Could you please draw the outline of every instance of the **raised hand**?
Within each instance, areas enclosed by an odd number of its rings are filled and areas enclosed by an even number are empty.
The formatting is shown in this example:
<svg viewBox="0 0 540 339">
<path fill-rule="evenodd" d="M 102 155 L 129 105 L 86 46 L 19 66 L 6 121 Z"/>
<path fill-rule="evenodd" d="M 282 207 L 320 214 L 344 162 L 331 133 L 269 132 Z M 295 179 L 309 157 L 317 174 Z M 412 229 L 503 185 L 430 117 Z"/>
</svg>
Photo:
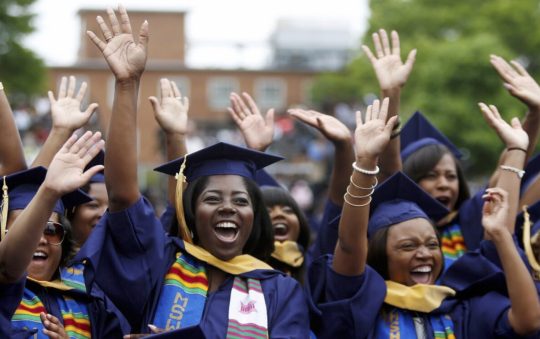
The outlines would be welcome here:
<svg viewBox="0 0 540 339">
<path fill-rule="evenodd" d="M 376 56 L 372 52 L 368 46 L 363 45 L 362 48 L 371 62 L 382 91 L 396 88 L 400 88 L 404 86 L 412 70 L 415 61 L 416 53 L 416 49 L 411 50 L 408 55 L 406 62 L 402 62 L 400 54 L 400 42 L 398 34 L 395 30 L 391 32 L 391 45 L 385 29 L 381 29 L 372 35 Z"/>
<path fill-rule="evenodd" d="M 293 109 L 289 109 L 288 112 L 291 116 L 317 129 L 330 141 L 334 144 L 349 143 L 351 142 L 351 131 L 341 122 L 333 116 L 325 114 L 312 110 L 306 110 L 295 108 Z"/>
<path fill-rule="evenodd" d="M 231 93 L 230 97 L 231 103 L 231 107 L 227 108 L 233 120 L 239 128 L 244 137 L 247 146 L 252 149 L 263 151 L 270 146 L 273 140 L 274 126 L 274 109 L 269 109 L 267 112 L 265 117 L 263 117 L 255 102 L 249 94 L 244 92 L 242 93 L 242 97 L 235 93 Z"/>
<path fill-rule="evenodd" d="M 514 60 L 509 63 L 501 57 L 494 55 L 490 55 L 490 62 L 502 79 L 504 87 L 508 90 L 510 94 L 520 100 L 528 106 L 538 109 L 540 108 L 540 87 L 537 82 L 533 79 L 521 64 Z"/>
<path fill-rule="evenodd" d="M 44 326 L 43 333 L 52 339 L 69 339 L 69 337 L 66 333 L 64 327 L 58 318 L 57 318 L 51 314 L 46 314 L 43 312 L 40 313 L 40 318 Z"/>
<path fill-rule="evenodd" d="M 508 229 L 506 225 L 508 217 L 509 208 L 508 193 L 502 189 L 497 187 L 488 188 L 483 196 L 484 201 L 482 222 L 487 239 L 492 239 L 497 235 L 499 235 L 503 232 L 508 232 Z"/>
<path fill-rule="evenodd" d="M 114 11 L 110 7 L 107 11 L 111 27 L 110 29 L 101 16 L 96 17 L 105 41 L 103 41 L 93 32 L 87 30 L 87 34 L 94 43 L 102 52 L 111 70 L 114 74 L 117 80 L 125 80 L 135 78 L 140 78 L 144 70 L 147 57 L 147 46 L 149 38 L 148 29 L 148 22 L 144 21 L 140 28 L 138 44 L 134 40 L 130 21 L 126 10 L 123 6 L 119 5 L 118 10 L 120 17 L 120 23 Z"/>
<path fill-rule="evenodd" d="M 85 167 L 98 153 L 104 147 L 104 142 L 101 138 L 101 132 L 92 133 L 88 131 L 79 138 L 75 134 L 71 137 L 67 141 L 53 159 L 48 169 L 43 185 L 60 196 L 75 190 L 88 182 L 92 176 L 103 169 L 103 165 L 96 165 L 84 172 Z"/>
<path fill-rule="evenodd" d="M 51 104 L 52 128 L 69 130 L 70 133 L 85 125 L 98 106 L 98 104 L 94 103 L 90 104 L 85 111 L 81 111 L 81 104 L 86 92 L 87 86 L 86 82 L 82 83 L 76 95 L 75 96 L 76 80 L 75 76 L 69 76 L 69 83 L 66 77 L 62 77 L 58 92 L 58 96 L 56 99 L 52 91 L 47 92 Z"/>
<path fill-rule="evenodd" d="M 365 157 L 366 158 L 376 158 L 382 153 L 388 144 L 391 132 L 397 118 L 397 116 L 392 117 L 386 121 L 389 102 L 388 98 L 385 98 L 381 104 L 379 100 L 375 100 L 372 105 L 368 106 L 366 110 L 365 118 L 363 119 L 360 111 L 356 111 L 356 118 L 357 126 L 355 132 L 355 143 L 357 155 L 357 158 Z"/>
<path fill-rule="evenodd" d="M 164 78 L 160 80 L 161 94 L 161 100 L 154 96 L 148 97 L 151 103 L 153 108 L 156 120 L 165 133 L 185 135 L 187 132 L 188 119 L 189 103 L 189 99 L 181 94 L 177 86 L 173 81 Z"/>
<path fill-rule="evenodd" d="M 508 124 L 501 116 L 495 105 L 487 105 L 483 103 L 479 103 L 479 106 L 487 123 L 498 135 L 505 144 L 507 148 L 520 148 L 526 150 L 529 143 L 529 138 L 526 132 L 524 131 L 518 118 L 514 117 L 511 121 L 511 125 Z"/>
</svg>

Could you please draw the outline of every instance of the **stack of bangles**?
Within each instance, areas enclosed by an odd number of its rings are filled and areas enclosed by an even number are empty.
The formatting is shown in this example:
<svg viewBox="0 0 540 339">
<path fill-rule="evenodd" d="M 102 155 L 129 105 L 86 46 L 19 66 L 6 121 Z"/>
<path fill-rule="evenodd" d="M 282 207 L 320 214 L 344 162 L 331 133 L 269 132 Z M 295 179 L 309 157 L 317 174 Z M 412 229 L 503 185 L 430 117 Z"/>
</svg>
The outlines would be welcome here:
<svg viewBox="0 0 540 339">
<path fill-rule="evenodd" d="M 374 184 L 369 187 L 362 187 L 353 182 L 353 177 L 351 174 L 350 180 L 350 184 L 347 188 L 343 198 L 346 203 L 351 206 L 356 207 L 363 207 L 369 205 L 372 199 L 372 195 L 375 189 L 378 184 L 377 175 L 380 169 L 376 166 L 375 170 L 366 170 L 361 168 L 356 165 L 356 162 L 353 162 L 352 165 L 354 171 L 370 176 L 374 176 L 375 180 Z M 350 192 L 351 185 L 357 190 L 370 191 L 364 195 L 355 195 Z M 367 202 L 359 204 L 352 203 L 348 198 L 357 199 L 364 199 L 368 198 Z"/>
</svg>

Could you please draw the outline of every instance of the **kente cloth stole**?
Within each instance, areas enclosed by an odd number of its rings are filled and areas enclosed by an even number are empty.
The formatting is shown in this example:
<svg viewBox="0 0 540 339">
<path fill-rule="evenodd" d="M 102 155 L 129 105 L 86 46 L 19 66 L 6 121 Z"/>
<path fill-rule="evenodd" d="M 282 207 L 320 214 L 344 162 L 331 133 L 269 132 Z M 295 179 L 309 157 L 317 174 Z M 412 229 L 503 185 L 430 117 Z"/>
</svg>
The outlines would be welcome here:
<svg viewBox="0 0 540 339">
<path fill-rule="evenodd" d="M 417 338 L 417 334 L 414 322 L 414 317 L 421 316 L 424 322 L 429 322 L 432 332 L 432 337 L 436 339 L 455 339 L 452 319 L 447 315 L 439 315 L 421 314 L 393 307 L 391 308 L 385 307 L 381 312 L 377 318 L 374 337 L 382 339 L 404 339 Z M 427 338 L 431 337 L 427 332 Z"/>
<path fill-rule="evenodd" d="M 442 245 L 441 247 L 444 257 L 454 261 L 463 255 L 467 251 L 465 243 L 460 228 L 458 224 L 454 223 L 449 226 L 438 228 L 441 235 Z"/>
<path fill-rule="evenodd" d="M 155 315 L 152 323 L 159 328 L 170 330 L 188 327 L 199 324 L 201 318 L 204 310 L 208 289 L 208 281 L 205 267 L 205 263 L 198 260 L 191 256 L 177 252 L 175 261 L 166 274 Z"/>
<path fill-rule="evenodd" d="M 66 333 L 71 338 L 82 339 L 91 338 L 91 330 L 87 307 L 83 304 L 71 298 L 66 296 L 57 298 L 58 305 L 62 314 L 62 319 Z M 44 327 L 39 316 L 41 312 L 48 313 L 38 296 L 28 289 L 25 289 L 21 302 L 11 320 L 13 325 L 18 328 L 31 329 L 35 329 L 39 330 L 36 334 L 37 338 L 41 338 L 48 339 L 48 336 L 43 334 Z"/>
<path fill-rule="evenodd" d="M 304 256 L 302 252 L 301 252 L 297 243 L 293 241 L 288 240 L 283 242 L 275 241 L 274 244 L 274 250 L 271 256 L 279 261 L 288 265 L 288 266 L 296 268 L 301 266 L 304 261 Z"/>
<path fill-rule="evenodd" d="M 86 288 L 84 280 L 84 264 L 80 263 L 77 263 L 73 265 L 68 267 L 60 267 L 60 276 L 62 283 L 68 286 L 86 293 Z"/>
</svg>

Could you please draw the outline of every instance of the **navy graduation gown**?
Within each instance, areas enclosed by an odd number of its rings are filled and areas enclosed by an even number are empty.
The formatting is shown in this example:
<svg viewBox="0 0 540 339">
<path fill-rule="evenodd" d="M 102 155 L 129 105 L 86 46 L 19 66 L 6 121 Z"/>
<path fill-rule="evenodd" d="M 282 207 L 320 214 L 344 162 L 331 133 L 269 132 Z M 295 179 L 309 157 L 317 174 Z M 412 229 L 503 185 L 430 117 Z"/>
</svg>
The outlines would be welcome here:
<svg viewBox="0 0 540 339">
<path fill-rule="evenodd" d="M 183 242 L 178 238 L 169 236 L 164 232 L 162 224 L 155 216 L 153 208 L 145 198 L 141 197 L 135 204 L 123 211 L 112 213 L 107 212 L 93 231 L 84 247 L 77 256 L 77 260 L 86 259 L 88 267 L 85 271 L 85 280 L 90 291 L 97 284 L 117 306 L 127 319 L 134 332 L 148 333 L 147 324 L 152 322 L 166 273 L 174 261 L 176 252 L 184 250 Z M 309 324 L 307 307 L 303 291 L 295 280 L 277 271 L 271 270 L 255 270 L 241 275 L 246 278 L 260 279 L 267 307 L 269 335 L 273 338 L 307 338 L 309 334 Z M 234 277 L 230 277 L 214 292 L 208 294 L 200 325 L 207 338 L 224 338 L 226 333 L 228 322 L 228 307 Z"/>
</svg>

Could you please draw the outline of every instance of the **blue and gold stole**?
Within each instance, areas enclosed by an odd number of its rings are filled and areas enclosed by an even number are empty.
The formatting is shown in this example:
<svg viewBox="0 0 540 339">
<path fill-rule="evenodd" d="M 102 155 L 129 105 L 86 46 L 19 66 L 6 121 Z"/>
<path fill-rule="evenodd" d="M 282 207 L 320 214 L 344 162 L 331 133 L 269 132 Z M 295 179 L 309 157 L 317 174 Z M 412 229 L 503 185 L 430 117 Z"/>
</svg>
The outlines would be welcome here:
<svg viewBox="0 0 540 339">
<path fill-rule="evenodd" d="M 77 301 L 67 296 L 61 296 L 59 293 L 56 300 L 62 315 L 62 321 L 67 335 L 71 338 L 83 339 L 86 338 L 91 338 L 91 331 L 88 310 L 85 304 Z M 25 288 L 21 302 L 14 314 L 11 320 L 14 327 L 31 330 L 33 329 L 37 330 L 36 338 L 49 338 L 42 333 L 44 328 L 40 318 L 40 312 L 48 313 L 42 301 L 36 294 L 29 289 Z M 42 286 L 59 291 L 68 291 L 73 288 L 65 285 L 58 281 L 52 282 L 43 282 L 34 280 L 27 278 Z"/>
<path fill-rule="evenodd" d="M 63 283 L 68 286 L 76 289 L 86 293 L 86 288 L 84 280 L 84 263 L 75 263 L 75 264 L 68 266 L 60 268 L 60 278 Z"/>
<path fill-rule="evenodd" d="M 422 325 L 424 329 L 430 329 L 434 333 L 426 333 L 428 337 L 432 337 L 438 339 L 455 339 L 452 320 L 448 315 L 440 314 L 432 314 L 431 312 L 439 307 L 445 298 L 455 295 L 455 291 L 447 287 L 442 286 L 418 284 L 410 287 L 390 281 L 386 281 L 387 287 L 387 295 L 385 298 L 385 305 L 378 316 L 374 336 L 376 338 L 389 338 L 393 339 L 408 338 L 416 338 L 417 334 L 414 322 L 414 318 L 418 317 L 422 318 L 424 322 L 429 322 L 429 326 Z"/>
</svg>

